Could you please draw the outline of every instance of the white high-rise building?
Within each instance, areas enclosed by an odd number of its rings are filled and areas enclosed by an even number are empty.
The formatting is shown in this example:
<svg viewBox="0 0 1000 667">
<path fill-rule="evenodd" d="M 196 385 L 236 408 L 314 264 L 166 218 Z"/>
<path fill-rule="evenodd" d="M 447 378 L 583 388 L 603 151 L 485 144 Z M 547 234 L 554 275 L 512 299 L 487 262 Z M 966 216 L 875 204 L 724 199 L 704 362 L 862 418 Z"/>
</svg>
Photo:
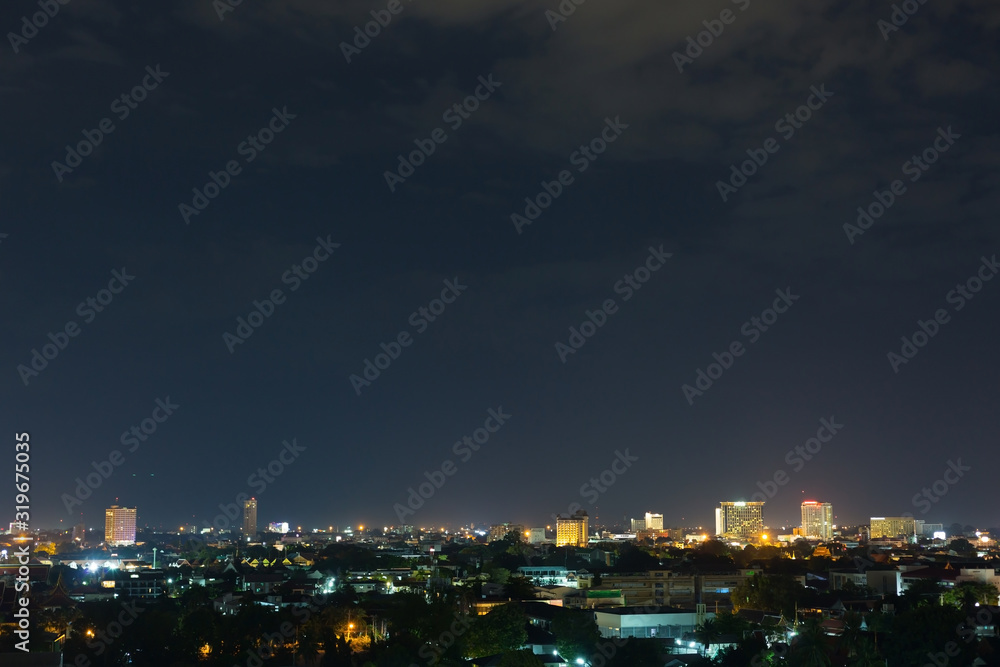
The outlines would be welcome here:
<svg viewBox="0 0 1000 667">
<path fill-rule="evenodd" d="M 646 512 L 645 515 L 645 530 L 663 530 L 663 515 Z"/>
<path fill-rule="evenodd" d="M 737 501 L 739 502 L 721 502 L 720 507 L 716 509 L 716 535 L 733 538 L 746 539 L 759 536 L 763 531 L 763 510 L 764 502 L 755 501 L 751 502 Z"/>
<path fill-rule="evenodd" d="M 833 534 L 833 521 L 832 504 L 828 502 L 806 501 L 801 504 L 801 527 L 803 534 L 807 537 L 818 538 L 827 541 L 832 540 Z"/>
</svg>

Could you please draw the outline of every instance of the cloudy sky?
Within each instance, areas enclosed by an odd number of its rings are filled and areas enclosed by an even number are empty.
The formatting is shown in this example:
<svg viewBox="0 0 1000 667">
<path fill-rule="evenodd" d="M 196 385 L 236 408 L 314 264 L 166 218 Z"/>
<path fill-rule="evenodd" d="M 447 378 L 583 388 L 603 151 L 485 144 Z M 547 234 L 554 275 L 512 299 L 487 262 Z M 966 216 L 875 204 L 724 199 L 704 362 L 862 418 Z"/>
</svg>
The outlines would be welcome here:
<svg viewBox="0 0 1000 667">
<path fill-rule="evenodd" d="M 0 268 L 4 339 L 0 407 L 13 469 L 15 432 L 31 433 L 31 525 L 99 525 L 110 502 L 138 507 L 141 524 L 166 527 L 210 521 L 243 492 L 259 497 L 259 520 L 314 526 L 519 522 L 541 526 L 576 503 L 606 524 L 654 510 L 670 525 L 711 526 L 718 501 L 767 497 L 767 524 L 792 524 L 802 499 L 832 501 L 839 524 L 907 512 L 931 522 L 998 525 L 990 498 L 997 451 L 998 198 L 997 46 L 1000 8 L 986 0 L 915 3 L 894 18 L 892 3 L 718 1 L 673 3 L 528 0 L 240 3 L 179 0 L 166 8 L 93 0 L 50 6 L 20 0 L 3 5 Z"/>
</svg>

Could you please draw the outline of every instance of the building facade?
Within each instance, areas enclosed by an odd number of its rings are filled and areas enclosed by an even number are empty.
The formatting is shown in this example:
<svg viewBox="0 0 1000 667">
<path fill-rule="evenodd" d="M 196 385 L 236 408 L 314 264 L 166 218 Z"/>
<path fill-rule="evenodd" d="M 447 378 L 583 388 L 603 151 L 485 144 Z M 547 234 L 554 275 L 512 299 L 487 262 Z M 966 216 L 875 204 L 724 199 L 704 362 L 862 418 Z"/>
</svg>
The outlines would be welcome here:
<svg viewBox="0 0 1000 667">
<path fill-rule="evenodd" d="M 547 541 L 546 531 L 544 527 L 540 528 L 531 528 L 528 537 L 528 542 L 531 544 L 540 544 Z"/>
<path fill-rule="evenodd" d="M 914 518 L 910 517 L 871 517 L 870 522 L 870 539 L 889 538 L 894 538 L 902 536 L 909 537 L 914 536 L 916 531 Z"/>
<path fill-rule="evenodd" d="M 582 510 L 577 510 L 572 516 L 565 516 L 561 515 L 557 517 L 556 540 L 556 546 L 566 546 L 587 547 L 589 539 L 589 518 L 586 512 Z"/>
<path fill-rule="evenodd" d="M 488 537 L 488 542 L 500 541 L 512 534 L 516 536 L 518 540 L 522 540 L 524 533 L 524 526 L 522 525 L 507 522 L 497 525 L 491 526 Z"/>
<path fill-rule="evenodd" d="M 806 501 L 801 504 L 801 525 L 803 535 L 828 541 L 832 540 L 833 534 L 833 521 L 832 504 L 828 502 Z"/>
<path fill-rule="evenodd" d="M 669 607 L 656 608 L 652 610 L 644 607 L 624 607 L 594 610 L 593 615 L 602 638 L 670 638 L 679 639 L 693 632 L 707 620 L 714 619 L 715 614 L 706 610 L 705 605 L 700 605 L 693 609 L 684 609 Z"/>
<path fill-rule="evenodd" d="M 257 502 L 255 498 L 244 501 L 243 516 L 243 522 L 242 533 L 245 540 L 249 540 L 255 538 L 257 534 Z"/>
<path fill-rule="evenodd" d="M 763 532 L 763 507 L 765 503 L 760 501 L 752 502 L 737 501 L 739 502 L 721 502 L 716 511 L 716 534 L 724 537 L 746 539 L 758 536 Z"/>
<path fill-rule="evenodd" d="M 127 508 L 114 505 L 106 510 L 105 527 L 105 544 L 109 546 L 130 546 L 136 543 L 136 526 L 137 508 Z"/>
</svg>

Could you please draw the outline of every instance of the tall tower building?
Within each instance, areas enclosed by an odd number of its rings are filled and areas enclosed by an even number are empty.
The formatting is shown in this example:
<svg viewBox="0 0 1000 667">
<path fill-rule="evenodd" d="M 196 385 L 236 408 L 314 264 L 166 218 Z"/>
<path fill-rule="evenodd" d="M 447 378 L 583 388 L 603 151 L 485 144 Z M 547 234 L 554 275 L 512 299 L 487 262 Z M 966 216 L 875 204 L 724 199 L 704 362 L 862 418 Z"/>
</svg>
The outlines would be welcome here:
<svg viewBox="0 0 1000 667">
<path fill-rule="evenodd" d="M 654 514 L 646 511 L 645 516 L 645 530 L 663 530 L 663 518 L 662 514 Z"/>
<path fill-rule="evenodd" d="M 556 524 L 556 546 L 566 546 L 587 547 L 589 539 L 589 518 L 586 512 L 582 510 L 577 510 L 572 516 L 558 516 Z"/>
<path fill-rule="evenodd" d="M 129 508 L 113 505 L 106 510 L 105 527 L 105 544 L 109 546 L 128 546 L 135 545 L 137 508 Z"/>
<path fill-rule="evenodd" d="M 257 502 L 255 498 L 244 501 L 243 514 L 243 523 L 242 532 L 243 536 L 246 541 L 256 538 L 257 534 Z"/>
<path fill-rule="evenodd" d="M 828 502 L 805 501 L 801 505 L 801 526 L 803 534 L 807 537 L 815 537 L 827 541 L 832 540 L 833 534 L 833 521 L 832 504 Z"/>
<path fill-rule="evenodd" d="M 721 502 L 719 508 L 716 509 L 716 531 L 719 536 L 745 539 L 758 536 L 763 532 L 763 510 L 764 502 Z"/>
</svg>

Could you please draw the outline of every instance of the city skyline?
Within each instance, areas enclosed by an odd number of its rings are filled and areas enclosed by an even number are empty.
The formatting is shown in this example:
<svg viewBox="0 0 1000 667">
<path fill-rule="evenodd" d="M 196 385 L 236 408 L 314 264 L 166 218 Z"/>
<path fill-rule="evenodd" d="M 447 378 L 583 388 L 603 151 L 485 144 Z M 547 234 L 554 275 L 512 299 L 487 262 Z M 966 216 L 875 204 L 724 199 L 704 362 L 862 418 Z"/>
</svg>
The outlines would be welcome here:
<svg viewBox="0 0 1000 667">
<path fill-rule="evenodd" d="M 767 501 L 769 522 L 793 525 L 805 498 L 831 499 L 844 523 L 906 513 L 938 523 L 1000 524 L 983 495 L 995 457 L 995 383 L 1000 235 L 995 223 L 993 85 L 996 6 L 976 0 L 955 11 L 928 2 L 898 30 L 879 30 L 888 13 L 866 6 L 733 4 L 734 24 L 696 3 L 663 5 L 629 1 L 584 6 L 556 21 L 549 0 L 412 3 L 362 49 L 351 41 L 372 19 L 371 7 L 293 0 L 293 9 L 245 2 L 220 16 L 211 3 L 137 8 L 117 0 L 65 4 L 40 28 L 12 7 L 5 31 L 18 36 L 1 71 L 12 120 L 0 129 L 6 152 L 0 157 L 2 310 L 9 315 L 0 367 L 0 400 L 15 432 L 27 432 L 47 456 L 31 459 L 32 524 L 94 523 L 118 496 L 152 525 L 213 522 L 224 508 L 257 497 L 263 523 L 293 517 L 296 524 L 504 521 L 530 523 L 578 505 L 596 521 L 612 522 L 659 506 L 667 523 L 708 526 L 719 497 Z"/>
<path fill-rule="evenodd" d="M 769 522 L 764 516 L 760 520 L 760 532 L 765 529 L 785 528 L 789 531 L 807 528 L 807 507 L 810 524 L 820 525 L 827 520 L 828 534 L 802 532 L 804 537 L 832 539 L 834 529 L 868 526 L 876 521 L 906 521 L 912 526 L 927 524 L 949 526 L 955 525 L 968 526 L 973 525 L 959 520 L 932 522 L 907 515 L 900 517 L 872 517 L 868 520 L 836 522 L 831 502 L 803 501 L 799 508 L 801 517 L 798 522 Z M 479 520 L 458 520 L 430 523 L 415 522 L 410 524 L 423 529 L 448 528 L 452 530 L 473 526 L 477 529 L 487 529 L 519 526 L 524 530 L 548 527 L 551 531 L 557 531 L 559 518 L 573 515 L 551 515 L 549 520 L 539 521 Z M 703 533 L 708 523 L 688 523 L 665 521 L 662 513 L 646 511 L 642 520 L 628 517 L 597 522 L 587 515 L 587 525 L 591 527 L 635 529 L 637 520 L 642 524 L 640 530 L 656 530 L 700 528 Z M 374 522 L 357 519 L 353 522 L 308 524 L 274 521 L 266 521 L 268 533 L 276 525 L 287 525 L 290 532 L 349 532 L 367 526 L 368 530 L 390 529 L 400 527 L 395 523 Z M 238 520 L 222 531 L 216 525 L 213 533 L 231 532 L 245 537 L 249 521 L 256 523 L 256 498 L 245 501 Z M 196 528 L 198 533 L 213 526 L 206 521 L 202 525 L 178 523 L 155 526 L 139 521 L 138 508 L 130 508 L 133 526 L 154 530 L 186 532 L 188 527 Z M 736 516 L 740 508 L 747 506 L 766 506 L 766 504 L 741 501 L 727 501 L 716 506 L 716 523 L 723 517 L 719 509 L 729 507 L 730 521 L 742 524 L 750 520 L 756 525 L 756 517 L 762 514 L 759 509 L 749 518 Z M 707 534 L 725 538 L 726 532 L 718 532 L 718 522 L 715 531 Z M 999 527 L 984 525 L 975 526 L 986 531 L 995 530 Z M 105 511 L 105 525 L 111 515 L 111 509 Z M 654 523 L 652 529 L 646 526 L 651 517 Z M 44 526 L 43 529 L 55 529 L 59 526 Z"/>
</svg>

